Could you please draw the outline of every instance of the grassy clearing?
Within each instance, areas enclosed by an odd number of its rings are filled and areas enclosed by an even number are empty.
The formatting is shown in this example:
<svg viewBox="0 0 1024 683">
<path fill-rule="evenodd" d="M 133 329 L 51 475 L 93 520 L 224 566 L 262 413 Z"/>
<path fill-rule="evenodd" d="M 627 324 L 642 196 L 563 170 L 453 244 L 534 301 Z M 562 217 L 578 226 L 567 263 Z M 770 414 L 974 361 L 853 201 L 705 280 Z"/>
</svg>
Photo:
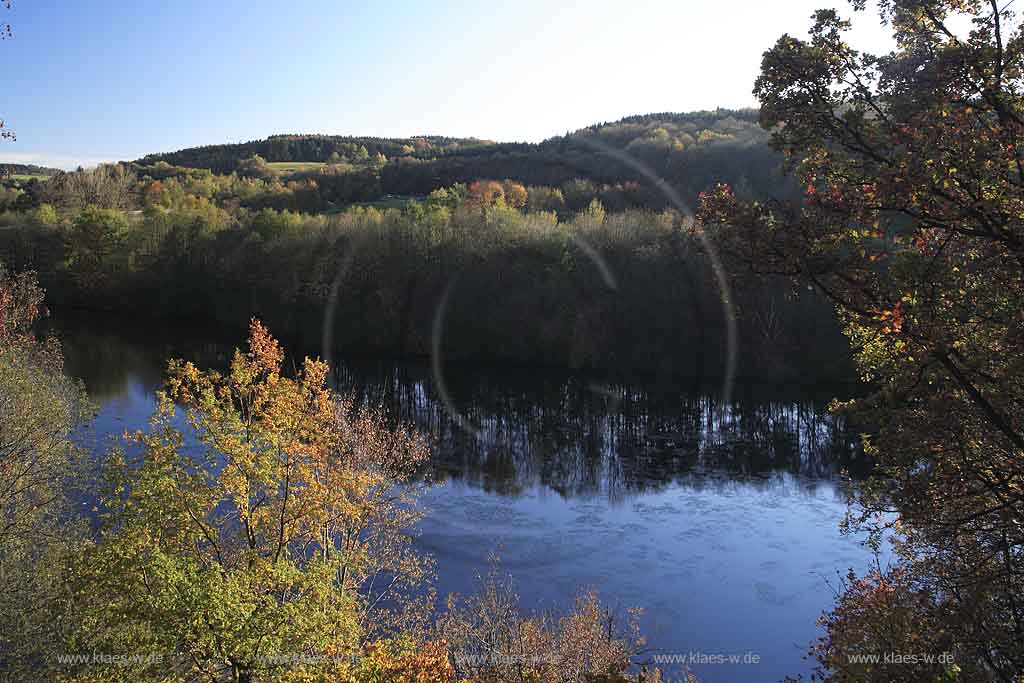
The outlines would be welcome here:
<svg viewBox="0 0 1024 683">
<path fill-rule="evenodd" d="M 352 208 L 358 207 L 365 208 L 375 208 L 380 210 L 387 209 L 403 209 L 407 207 L 411 204 L 424 202 L 426 198 L 421 196 L 409 196 L 389 195 L 379 200 L 359 202 L 346 203 L 342 205 L 334 205 L 320 212 L 322 215 L 338 215 L 343 213 Z"/>
<path fill-rule="evenodd" d="M 267 166 L 279 173 L 286 174 L 317 169 L 328 165 L 323 162 L 268 162 Z"/>
<path fill-rule="evenodd" d="M 33 179 L 37 179 L 41 181 L 46 180 L 51 176 L 46 175 L 42 174 L 13 174 L 7 177 L 15 181 L 27 182 Z"/>
<path fill-rule="evenodd" d="M 352 206 L 371 207 L 379 209 L 395 208 L 400 209 L 407 207 L 409 204 L 423 201 L 423 197 L 397 196 L 390 195 L 374 201 L 353 203 Z"/>
</svg>

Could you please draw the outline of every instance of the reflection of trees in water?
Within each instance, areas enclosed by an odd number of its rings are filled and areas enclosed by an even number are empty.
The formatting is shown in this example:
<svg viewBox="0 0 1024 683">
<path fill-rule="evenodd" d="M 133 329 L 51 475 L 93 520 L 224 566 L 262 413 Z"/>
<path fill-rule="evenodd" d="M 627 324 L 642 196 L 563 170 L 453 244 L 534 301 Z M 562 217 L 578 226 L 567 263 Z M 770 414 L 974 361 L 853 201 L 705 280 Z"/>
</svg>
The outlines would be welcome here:
<svg viewBox="0 0 1024 683">
<path fill-rule="evenodd" d="M 161 387 L 169 358 L 179 358 L 191 361 L 201 368 L 226 369 L 236 343 L 232 343 L 229 331 L 204 325 L 155 319 L 143 320 L 113 314 L 76 311 L 60 311 L 50 320 L 48 332 L 54 334 L 62 343 L 67 373 L 83 381 L 92 399 L 101 402 L 124 395 L 130 382 L 152 391 Z"/>
<path fill-rule="evenodd" d="M 470 484 L 512 496 L 540 484 L 570 497 L 598 495 L 616 499 L 684 479 L 692 486 L 720 485 L 717 472 L 768 484 L 782 473 L 810 488 L 817 479 L 833 477 L 843 468 L 857 472 L 861 463 L 855 435 L 849 433 L 843 417 L 830 415 L 821 401 L 795 399 L 787 401 L 745 397 L 721 407 L 710 395 L 678 390 L 661 391 L 620 384 L 596 389 L 578 378 L 538 372 L 500 373 L 451 372 L 446 381 L 462 416 L 480 429 L 476 438 L 460 430 L 436 396 L 429 372 L 416 366 L 379 364 L 374 368 L 343 366 L 336 370 L 340 387 L 354 387 L 361 400 L 385 405 L 392 412 L 429 430 L 438 440 L 432 475 L 437 479 L 460 478 Z"/>
<path fill-rule="evenodd" d="M 82 381 L 92 399 L 101 402 L 124 395 L 131 380 L 148 386 L 158 384 L 161 380 L 162 368 L 157 360 L 159 349 L 149 349 L 125 343 L 115 335 L 111 334 L 100 328 L 77 327 L 69 334 L 61 324 L 50 330 L 60 339 L 64 355 L 66 373 Z"/>
<path fill-rule="evenodd" d="M 362 401 L 384 404 L 393 414 L 414 422 L 434 436 L 437 446 L 431 473 L 437 479 L 458 478 L 472 486 L 513 496 L 533 487 L 545 486 L 567 497 L 599 496 L 617 499 L 682 480 L 692 487 L 723 486 L 740 476 L 754 485 L 771 485 L 784 472 L 806 489 L 818 479 L 861 466 L 857 447 L 842 418 L 827 414 L 823 402 L 803 399 L 780 400 L 778 387 L 769 397 L 743 396 L 722 407 L 709 395 L 679 387 L 636 386 L 622 383 L 598 386 L 569 374 L 534 370 L 472 372 L 452 368 L 446 381 L 462 416 L 479 428 L 479 439 L 460 430 L 437 398 L 427 366 L 383 362 L 340 365 L 336 375 L 340 388 L 354 390 Z M 107 319 L 88 316 L 81 320 L 63 318 L 56 327 L 63 341 L 70 373 L 83 379 L 93 398 L 102 401 L 125 395 L 132 381 L 148 392 L 160 386 L 168 357 L 188 358 L 201 367 L 225 368 L 236 344 L 206 330 L 123 322 L 119 327 Z"/>
</svg>

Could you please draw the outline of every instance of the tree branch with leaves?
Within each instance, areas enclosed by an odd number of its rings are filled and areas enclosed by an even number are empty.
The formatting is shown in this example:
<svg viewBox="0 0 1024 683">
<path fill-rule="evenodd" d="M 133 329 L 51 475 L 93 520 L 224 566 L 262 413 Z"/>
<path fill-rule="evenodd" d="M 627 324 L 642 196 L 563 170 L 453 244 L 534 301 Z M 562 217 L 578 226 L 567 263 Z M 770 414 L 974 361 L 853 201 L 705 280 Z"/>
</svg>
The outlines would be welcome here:
<svg viewBox="0 0 1024 683">
<path fill-rule="evenodd" d="M 893 31 L 898 48 L 881 57 L 859 52 L 844 41 L 851 24 L 832 9 L 816 12 L 807 41 L 784 35 L 765 55 L 754 92 L 762 104 L 761 120 L 805 190 L 800 202 L 742 202 L 724 185 L 702 197 L 702 228 L 717 238 L 739 272 L 783 274 L 818 288 L 836 304 L 864 380 L 874 391 L 865 399 L 835 406 L 854 413 L 871 429 L 864 446 L 876 462 L 876 476 L 860 490 L 850 522 L 879 534 L 893 529 L 901 562 L 899 579 L 849 583 L 861 597 L 884 586 L 916 591 L 935 614 L 957 615 L 962 636 L 954 640 L 960 669 L 1009 681 L 1024 668 L 1024 613 L 1018 596 L 1024 593 L 1024 291 L 1024 98 L 1024 36 L 1020 19 L 1005 6 L 973 0 L 883 0 L 880 17 Z M 828 622 L 830 638 L 815 652 L 833 680 L 882 680 L 844 670 L 836 649 L 870 641 L 869 622 L 843 613 L 864 604 L 851 593 Z M 921 614 L 921 625 L 942 622 Z"/>
</svg>

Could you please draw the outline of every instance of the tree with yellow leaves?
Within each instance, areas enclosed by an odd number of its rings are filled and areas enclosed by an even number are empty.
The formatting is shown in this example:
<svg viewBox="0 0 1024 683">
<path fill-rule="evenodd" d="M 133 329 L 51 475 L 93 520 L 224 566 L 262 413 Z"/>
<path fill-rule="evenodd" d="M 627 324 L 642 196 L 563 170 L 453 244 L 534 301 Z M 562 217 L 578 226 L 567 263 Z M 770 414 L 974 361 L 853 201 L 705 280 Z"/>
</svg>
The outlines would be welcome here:
<svg viewBox="0 0 1024 683">
<path fill-rule="evenodd" d="M 327 388 L 328 365 L 308 358 L 292 378 L 282 373 L 283 350 L 259 322 L 252 321 L 247 352 L 237 351 L 226 375 L 174 360 L 149 431 L 128 435 L 133 447 L 109 458 L 110 486 L 102 505 L 100 538 L 76 561 L 74 594 L 83 623 L 80 649 L 154 654 L 122 667 L 105 667 L 103 675 L 138 679 L 175 674 L 189 680 L 342 680 L 354 670 L 364 644 L 397 624 L 396 619 L 419 616 L 402 597 L 405 589 L 420 585 L 429 567 L 412 550 L 405 530 L 418 518 L 413 487 L 405 485 L 428 451 L 423 437 L 404 427 L 390 428 L 379 412 L 357 406 Z M 176 417 L 180 405 L 190 429 Z"/>
</svg>

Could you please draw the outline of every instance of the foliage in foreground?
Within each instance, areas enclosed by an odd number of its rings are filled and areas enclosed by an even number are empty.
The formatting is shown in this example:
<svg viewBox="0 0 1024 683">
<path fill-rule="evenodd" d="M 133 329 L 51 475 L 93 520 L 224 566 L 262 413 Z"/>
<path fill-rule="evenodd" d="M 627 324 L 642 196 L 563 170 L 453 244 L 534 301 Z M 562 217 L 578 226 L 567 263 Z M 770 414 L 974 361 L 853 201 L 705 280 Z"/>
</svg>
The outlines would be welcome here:
<svg viewBox="0 0 1024 683">
<path fill-rule="evenodd" d="M 373 608 L 380 603 L 405 605 L 401 589 L 420 583 L 426 568 L 410 551 L 408 537 L 401 533 L 418 518 L 407 490 L 399 487 L 428 452 L 422 438 L 403 428 L 388 430 L 381 416 L 334 399 L 326 385 L 327 365 L 308 359 L 293 379 L 282 376 L 283 351 L 258 322 L 252 324 L 247 353 L 236 352 L 229 373 L 203 372 L 188 363 L 171 362 L 167 387 L 148 432 L 130 435 L 137 448 L 108 462 L 112 487 L 101 503 L 103 527 L 94 547 L 75 561 L 80 593 L 100 597 L 81 605 L 82 614 L 95 625 L 89 640 L 102 651 L 143 650 L 180 653 L 194 663 L 188 673 L 216 676 L 228 669 L 236 680 L 252 680 L 267 664 L 300 653 L 339 659 L 356 654 L 362 639 L 382 628 Z M 189 448 L 175 419 L 176 403 L 184 410 L 198 443 Z"/>
<path fill-rule="evenodd" d="M 291 374 L 283 371 L 284 351 L 259 322 L 252 322 L 247 351 L 237 351 L 226 374 L 173 360 L 149 429 L 126 435 L 125 449 L 112 451 L 100 467 L 105 477 L 90 516 L 69 498 L 92 495 L 88 473 L 70 468 L 78 457 L 70 436 L 86 417 L 81 389 L 61 376 L 59 347 L 35 340 L 29 328 L 41 308 L 42 294 L 31 275 L 0 276 L 0 522 L 0 572 L 6 589 L 0 599 L 0 679 L 94 682 L 161 681 L 308 681 L 444 683 L 459 681 L 627 681 L 635 637 L 612 630 L 609 614 L 591 594 L 560 620 L 521 617 L 513 596 L 490 584 L 466 607 L 452 605 L 436 626 L 429 623 L 435 597 L 430 589 L 431 561 L 414 550 L 409 532 L 421 514 L 410 478 L 429 452 L 423 436 L 377 411 L 334 393 L 326 385 L 327 365 L 309 358 Z M 490 628 L 496 657 L 466 667 Z M 503 662 L 528 653 L 543 660 L 508 669 Z M 480 611 L 502 595 L 501 611 Z"/>
<path fill-rule="evenodd" d="M 882 17 L 897 38 L 897 51 L 881 57 L 858 53 L 843 41 L 848 24 L 830 9 L 817 12 L 809 41 L 783 36 L 765 56 L 755 91 L 762 103 L 762 124 L 771 130 L 806 190 L 802 205 L 742 202 L 726 187 L 704 197 L 703 222 L 739 260 L 756 271 L 788 275 L 816 287 L 837 304 L 864 380 L 876 389 L 869 398 L 844 406 L 877 429 L 864 440 L 878 472 L 857 498 L 864 514 L 851 515 L 851 525 L 894 534 L 897 566 L 851 582 L 832 614 L 825 617 L 826 638 L 812 649 L 822 680 L 976 680 L 1019 681 L 1024 668 L 1024 343 L 1024 65 L 1024 34 L 1019 18 L 1001 4 L 976 1 L 897 0 L 881 3 Z M 893 664 L 869 670 L 853 662 L 849 655 L 890 653 L 901 646 L 918 653 L 944 647 L 954 662 L 938 669 Z M 969 19 L 970 32 L 953 32 Z"/>
<path fill-rule="evenodd" d="M 478 592 L 463 601 L 457 596 L 450 596 L 447 609 L 440 619 L 438 631 L 451 648 L 454 673 L 461 680 L 495 683 L 530 683 L 541 681 L 555 683 L 625 683 L 631 680 L 656 683 L 662 680 L 660 670 L 643 668 L 632 678 L 629 673 L 631 657 L 642 649 L 645 643 L 638 626 L 639 610 L 630 610 L 626 625 L 618 624 L 614 613 L 603 606 L 593 591 L 579 594 L 571 612 L 564 614 L 523 615 L 510 577 L 501 578 L 493 566 L 491 572 L 481 579 Z M 687 674 L 683 683 L 695 683 L 696 679 Z"/>
<path fill-rule="evenodd" d="M 33 332 L 34 322 L 45 313 L 42 292 L 31 273 L 10 274 L 0 265 L 0 586 L 0 661 L 24 662 L 49 635 L 64 625 L 57 613 L 62 595 L 60 561 L 82 537 L 73 490 L 66 485 L 78 477 L 83 454 L 69 438 L 91 415 L 82 386 L 64 377 L 61 349 L 54 341 L 37 339 Z"/>
</svg>

